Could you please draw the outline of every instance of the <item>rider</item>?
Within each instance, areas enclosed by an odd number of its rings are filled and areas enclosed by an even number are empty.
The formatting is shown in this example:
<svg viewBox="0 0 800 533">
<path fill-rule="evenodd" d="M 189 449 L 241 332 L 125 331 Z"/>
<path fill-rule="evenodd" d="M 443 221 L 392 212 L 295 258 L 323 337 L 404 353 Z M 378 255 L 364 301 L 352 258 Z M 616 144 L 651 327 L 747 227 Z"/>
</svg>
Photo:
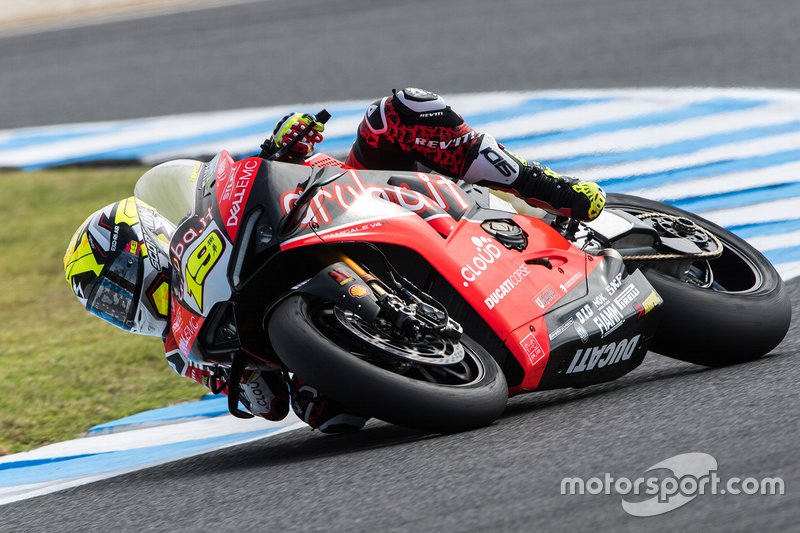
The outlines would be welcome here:
<svg viewBox="0 0 800 533">
<path fill-rule="evenodd" d="M 597 184 L 564 177 L 537 163 L 526 161 L 507 150 L 490 135 L 475 131 L 436 94 L 415 88 L 405 88 L 370 104 L 358 129 L 357 138 L 346 161 L 347 166 L 362 169 L 410 170 L 419 165 L 455 178 L 511 192 L 531 204 L 561 215 L 587 220 L 596 219 L 605 205 L 605 194 Z M 127 331 L 153 336 L 163 336 L 167 360 L 175 371 L 213 389 L 224 387 L 223 376 L 214 376 L 208 367 L 196 364 L 181 354 L 170 327 L 169 296 L 170 266 L 159 260 L 158 253 L 148 253 L 133 197 L 105 207 L 91 215 L 73 235 L 64 259 L 67 280 L 78 299 L 93 314 Z M 288 384 L 280 368 L 270 371 L 246 371 L 242 378 L 240 399 L 251 413 L 272 420 L 284 419 L 290 405 L 301 419 L 324 432 L 338 432 L 362 428 L 365 417 L 350 413 L 295 377 Z M 261 146 L 260 157 L 274 156 L 315 119 L 309 114 L 294 113 L 281 118 L 270 137 Z M 302 163 L 314 152 L 314 145 L 322 141 L 323 124 L 319 123 L 279 158 L 286 162 Z"/>
</svg>

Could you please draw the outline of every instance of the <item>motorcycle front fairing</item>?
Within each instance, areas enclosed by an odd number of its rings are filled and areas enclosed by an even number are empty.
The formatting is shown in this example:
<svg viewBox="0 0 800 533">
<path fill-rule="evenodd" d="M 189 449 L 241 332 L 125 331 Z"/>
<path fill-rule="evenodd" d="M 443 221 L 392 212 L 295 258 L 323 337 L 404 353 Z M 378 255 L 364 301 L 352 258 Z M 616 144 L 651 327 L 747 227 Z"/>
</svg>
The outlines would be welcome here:
<svg viewBox="0 0 800 533">
<path fill-rule="evenodd" d="M 291 259 L 318 245 L 366 242 L 409 248 L 427 261 L 494 331 L 521 368 L 519 380 L 510 383 L 514 392 L 589 384 L 618 377 L 642 362 L 653 323 L 654 291 L 641 276 L 624 277 L 623 261 L 612 255 L 594 257 L 580 251 L 541 220 L 483 208 L 446 177 L 414 172 L 357 171 L 351 169 L 306 167 L 251 158 L 235 162 L 224 152 L 208 164 L 188 166 L 166 191 L 156 173 L 136 187 L 142 202 L 141 215 L 168 213 L 167 224 L 147 223 L 148 233 L 173 266 L 172 329 L 182 351 L 198 363 L 225 362 L 233 349 L 261 353 L 264 334 L 259 312 L 290 285 L 317 276 L 315 262 Z M 527 245 L 521 249 L 505 246 L 482 225 L 492 219 L 512 220 L 526 235 Z M 287 216 L 310 183 L 322 184 L 299 215 L 294 226 L 287 226 Z"/>
<path fill-rule="evenodd" d="M 652 288 L 641 275 L 625 278 L 623 260 L 615 255 L 593 257 L 579 250 L 541 220 L 482 208 L 447 178 L 423 173 L 349 170 L 317 191 L 299 225 L 280 242 L 283 252 L 313 245 L 360 242 L 384 243 L 412 249 L 437 270 L 497 334 L 522 367 L 524 375 L 518 383 L 512 383 L 512 393 L 556 387 L 582 386 L 613 379 L 635 368 L 642 361 L 654 329 L 654 314 L 640 312 L 654 301 Z M 481 225 L 491 219 L 512 220 L 527 236 L 527 246 L 522 250 L 505 247 Z M 285 188 L 278 209 L 287 214 L 303 190 L 302 184 L 293 191 L 290 184 L 271 179 L 271 186 Z M 269 174 L 274 178 L 286 172 L 279 164 L 268 163 Z M 340 168 L 322 170 L 332 177 L 343 172 Z"/>
<path fill-rule="evenodd" d="M 170 327 L 182 354 L 199 363 L 228 362 L 233 348 L 241 348 L 234 318 L 219 326 L 233 332 L 224 350 L 218 352 L 219 360 L 214 358 L 215 352 L 199 345 L 198 341 L 205 322 L 215 308 L 230 309 L 233 288 L 229 273 L 240 222 L 238 215 L 242 211 L 257 175 L 261 160 L 253 159 L 235 162 L 227 152 L 222 152 L 209 163 L 186 160 L 172 161 L 155 167 L 141 177 L 135 188 L 138 210 L 148 250 L 152 249 L 172 267 L 170 310 Z"/>
</svg>

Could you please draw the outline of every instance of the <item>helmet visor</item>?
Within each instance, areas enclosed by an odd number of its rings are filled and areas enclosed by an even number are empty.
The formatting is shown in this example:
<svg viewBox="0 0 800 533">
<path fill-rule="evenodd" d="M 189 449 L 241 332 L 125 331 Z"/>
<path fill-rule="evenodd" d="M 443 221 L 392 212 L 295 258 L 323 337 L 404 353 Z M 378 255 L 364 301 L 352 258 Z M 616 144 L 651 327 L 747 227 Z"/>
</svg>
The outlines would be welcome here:
<svg viewBox="0 0 800 533">
<path fill-rule="evenodd" d="M 87 302 L 87 311 L 125 330 L 130 330 L 133 326 L 140 292 L 138 288 L 141 283 L 141 261 L 133 254 L 126 252 L 121 252 L 98 280 Z"/>
</svg>

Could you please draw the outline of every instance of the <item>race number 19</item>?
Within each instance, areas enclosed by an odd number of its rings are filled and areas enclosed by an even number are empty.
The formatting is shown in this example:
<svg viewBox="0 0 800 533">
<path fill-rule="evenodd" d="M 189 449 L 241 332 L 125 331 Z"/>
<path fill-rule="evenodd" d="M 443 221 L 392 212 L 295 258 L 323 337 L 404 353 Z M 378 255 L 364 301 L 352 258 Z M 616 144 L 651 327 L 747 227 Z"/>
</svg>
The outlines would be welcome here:
<svg viewBox="0 0 800 533">
<path fill-rule="evenodd" d="M 194 298 L 201 312 L 203 311 L 203 288 L 205 280 L 208 274 L 218 261 L 224 250 L 225 245 L 218 231 L 212 231 L 195 249 L 187 259 L 185 274 L 186 285 L 188 294 Z"/>
</svg>

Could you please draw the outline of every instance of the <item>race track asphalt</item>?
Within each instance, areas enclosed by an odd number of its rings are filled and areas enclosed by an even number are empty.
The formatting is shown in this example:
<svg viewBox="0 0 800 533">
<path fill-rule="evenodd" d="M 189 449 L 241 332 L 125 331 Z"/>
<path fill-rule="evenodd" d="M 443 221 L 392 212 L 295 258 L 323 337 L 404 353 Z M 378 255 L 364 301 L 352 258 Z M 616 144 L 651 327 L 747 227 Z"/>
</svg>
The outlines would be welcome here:
<svg viewBox="0 0 800 533">
<path fill-rule="evenodd" d="M 619 381 L 589 388 L 528 395 L 511 400 L 506 415 L 490 428 L 449 436 L 428 435 L 375 422 L 358 434 L 334 437 L 299 431 L 0 508 L 0 531 L 335 531 L 436 530 L 440 531 L 693 530 L 736 531 L 797 530 L 800 516 L 798 448 L 799 400 L 798 327 L 795 323 L 783 344 L 761 361 L 711 371 L 651 354 L 640 368 Z M 0 128 L 296 102 L 379 96 L 393 86 L 423 85 L 444 93 L 505 89 L 673 85 L 800 86 L 799 8 L 793 0 L 750 2 L 735 0 L 653 2 L 636 0 L 599 2 L 567 0 L 489 2 L 464 1 L 276 0 L 216 10 L 0 39 Z M 704 451 L 717 459 L 721 476 L 783 477 L 786 496 L 702 496 L 665 516 L 643 519 L 626 515 L 617 496 L 561 496 L 560 483 L 564 476 L 640 476 L 650 466 L 675 454 Z M 792 296 L 800 296 L 800 283 L 788 283 Z"/>
<path fill-rule="evenodd" d="M 800 86 L 800 33 L 800 7 L 795 0 L 498 0 L 337 0 L 267 0 L 238 6 L 0 39 L 0 128 L 121 118 L 304 102 L 376 97 L 407 85 L 424 86 L 443 94 L 471 91 L 552 88 L 584 88 L 692 85 L 794 87 Z"/>
</svg>

